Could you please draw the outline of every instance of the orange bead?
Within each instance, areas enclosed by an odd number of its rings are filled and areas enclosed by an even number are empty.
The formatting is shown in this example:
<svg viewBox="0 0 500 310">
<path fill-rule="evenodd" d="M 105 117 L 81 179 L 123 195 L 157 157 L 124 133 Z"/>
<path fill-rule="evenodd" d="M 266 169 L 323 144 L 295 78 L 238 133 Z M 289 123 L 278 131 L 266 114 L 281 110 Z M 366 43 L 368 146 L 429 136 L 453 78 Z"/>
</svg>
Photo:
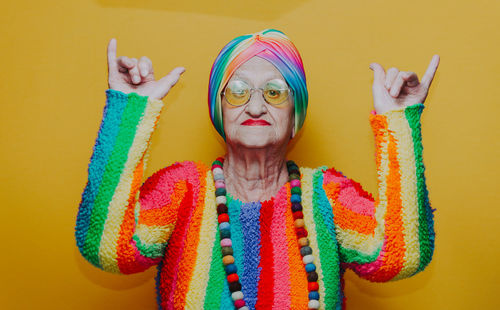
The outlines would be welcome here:
<svg viewBox="0 0 500 310">
<path fill-rule="evenodd" d="M 227 255 L 223 257 L 223 263 L 224 265 L 233 264 L 234 262 L 235 261 L 233 256 L 231 255 Z"/>
<path fill-rule="evenodd" d="M 298 228 L 304 227 L 304 223 L 305 224 L 303 219 L 296 219 L 294 222 L 295 227 Z"/>
<path fill-rule="evenodd" d="M 310 245 L 309 244 L 309 240 L 305 237 L 301 238 L 298 241 L 298 242 L 301 247 L 306 246 Z"/>
</svg>

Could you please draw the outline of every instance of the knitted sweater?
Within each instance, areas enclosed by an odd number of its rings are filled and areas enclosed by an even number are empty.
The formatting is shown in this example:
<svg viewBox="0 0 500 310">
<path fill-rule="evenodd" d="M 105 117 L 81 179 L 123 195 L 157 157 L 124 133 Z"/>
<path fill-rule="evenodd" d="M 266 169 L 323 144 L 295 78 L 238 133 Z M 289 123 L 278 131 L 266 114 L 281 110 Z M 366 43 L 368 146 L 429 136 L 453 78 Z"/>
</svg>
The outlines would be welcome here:
<svg viewBox="0 0 500 310">
<path fill-rule="evenodd" d="M 103 118 L 88 169 L 88 181 L 82 196 L 76 223 L 76 241 L 81 254 L 96 267 L 113 273 L 128 274 L 141 272 L 156 264 L 158 271 L 156 279 L 158 305 L 160 309 L 234 309 L 224 270 L 218 228 L 214 181 L 210 168 L 203 163 L 188 161 L 173 164 L 156 172 L 142 184 L 149 143 L 163 107 L 163 101 L 108 89 Z M 425 182 L 421 140 L 420 119 L 424 104 L 417 104 L 400 110 L 369 116 L 375 139 L 378 180 L 378 199 L 374 198 L 357 183 L 333 168 L 300 168 L 301 176 L 303 215 L 318 274 L 321 309 L 339 309 L 346 305 L 343 290 L 343 274 L 348 267 L 363 278 L 377 282 L 395 280 L 411 276 L 424 269 L 431 260 L 434 247 L 433 210 L 430 206 Z M 308 284 L 295 233 L 290 205 L 290 185 L 289 181 L 269 201 L 244 203 L 227 194 L 235 261 L 247 305 L 252 309 L 306 309 L 308 300 Z"/>
</svg>

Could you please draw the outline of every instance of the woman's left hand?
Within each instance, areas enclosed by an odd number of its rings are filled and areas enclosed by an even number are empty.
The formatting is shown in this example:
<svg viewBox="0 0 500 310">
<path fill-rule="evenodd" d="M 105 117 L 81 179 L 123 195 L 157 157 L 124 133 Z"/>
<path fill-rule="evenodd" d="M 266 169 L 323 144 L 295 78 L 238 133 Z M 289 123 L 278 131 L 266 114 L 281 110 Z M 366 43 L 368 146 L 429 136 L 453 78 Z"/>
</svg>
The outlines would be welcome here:
<svg viewBox="0 0 500 310">
<path fill-rule="evenodd" d="M 392 67 L 385 72 L 384 68 L 379 63 L 371 63 L 370 67 L 374 72 L 374 81 L 372 87 L 374 102 L 374 107 L 377 114 L 381 114 L 388 111 L 400 109 L 418 103 L 424 103 L 429 89 L 440 61 L 439 55 L 434 55 L 420 83 L 415 72 L 409 71 L 400 71 L 396 68 Z"/>
</svg>

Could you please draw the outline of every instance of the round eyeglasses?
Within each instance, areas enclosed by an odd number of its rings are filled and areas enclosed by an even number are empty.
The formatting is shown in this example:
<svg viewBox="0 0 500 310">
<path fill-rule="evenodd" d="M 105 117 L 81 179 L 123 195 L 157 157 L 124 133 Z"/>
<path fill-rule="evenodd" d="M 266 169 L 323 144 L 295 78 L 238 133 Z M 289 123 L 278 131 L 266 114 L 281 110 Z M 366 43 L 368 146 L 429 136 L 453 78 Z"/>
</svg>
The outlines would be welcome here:
<svg viewBox="0 0 500 310">
<path fill-rule="evenodd" d="M 286 82 L 281 79 L 274 79 L 269 81 L 261 88 L 252 88 L 245 82 L 241 80 L 233 80 L 228 83 L 223 93 L 224 96 L 228 103 L 233 106 L 241 106 L 248 103 L 254 91 L 260 90 L 265 101 L 271 105 L 276 106 L 286 103 L 288 98 L 292 92 L 292 89 L 288 86 Z"/>
</svg>

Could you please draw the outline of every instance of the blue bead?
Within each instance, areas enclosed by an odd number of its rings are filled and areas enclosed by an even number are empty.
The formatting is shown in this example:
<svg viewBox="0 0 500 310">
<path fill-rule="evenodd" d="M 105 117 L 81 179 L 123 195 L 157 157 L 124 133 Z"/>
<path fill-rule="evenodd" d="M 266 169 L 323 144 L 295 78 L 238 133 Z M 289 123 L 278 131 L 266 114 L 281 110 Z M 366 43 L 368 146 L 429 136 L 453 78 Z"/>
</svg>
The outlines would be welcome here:
<svg viewBox="0 0 500 310">
<path fill-rule="evenodd" d="M 320 296 L 318 292 L 319 291 L 313 291 L 309 292 L 309 296 L 308 294 L 310 300 L 319 300 Z"/>
<path fill-rule="evenodd" d="M 316 266 L 312 263 L 308 263 L 310 264 L 306 264 L 305 268 L 306 270 L 306 272 L 311 272 L 316 270 Z"/>
<path fill-rule="evenodd" d="M 230 265 L 226 265 L 225 268 L 226 273 L 229 274 L 235 273 L 237 272 L 237 268 L 235 264 L 228 264 Z"/>
<path fill-rule="evenodd" d="M 294 194 L 292 195 L 291 196 L 291 201 L 292 203 L 296 203 L 301 202 L 301 198 L 300 195 Z"/>
<path fill-rule="evenodd" d="M 223 222 L 219 224 L 219 229 L 221 230 L 226 229 L 230 229 L 230 224 L 227 222 Z"/>
<path fill-rule="evenodd" d="M 221 229 L 220 231 L 220 235 L 221 239 L 230 238 L 231 236 L 230 230 L 228 229 Z"/>
</svg>

